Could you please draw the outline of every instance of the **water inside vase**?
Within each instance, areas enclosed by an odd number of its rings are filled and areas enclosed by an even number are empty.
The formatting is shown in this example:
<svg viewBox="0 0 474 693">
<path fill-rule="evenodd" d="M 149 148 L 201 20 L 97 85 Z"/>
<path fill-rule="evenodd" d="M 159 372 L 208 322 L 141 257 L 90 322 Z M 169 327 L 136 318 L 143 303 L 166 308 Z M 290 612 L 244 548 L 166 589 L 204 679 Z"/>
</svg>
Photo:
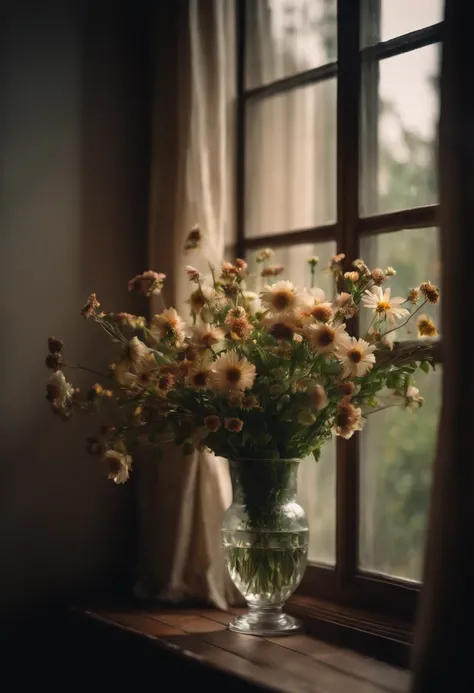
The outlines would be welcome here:
<svg viewBox="0 0 474 693">
<path fill-rule="evenodd" d="M 222 536 L 227 566 L 232 580 L 249 605 L 257 607 L 281 604 L 287 600 L 299 585 L 305 570 L 307 561 L 309 531 L 306 529 L 295 532 L 251 530 L 222 530 Z"/>
</svg>

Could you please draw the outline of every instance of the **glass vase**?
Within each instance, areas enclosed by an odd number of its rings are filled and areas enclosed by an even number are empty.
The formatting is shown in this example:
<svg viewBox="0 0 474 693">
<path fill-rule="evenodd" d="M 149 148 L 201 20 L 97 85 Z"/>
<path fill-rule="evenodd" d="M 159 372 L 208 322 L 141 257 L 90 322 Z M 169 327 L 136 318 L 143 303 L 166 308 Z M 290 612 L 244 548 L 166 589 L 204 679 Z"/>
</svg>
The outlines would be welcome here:
<svg viewBox="0 0 474 693">
<path fill-rule="evenodd" d="M 233 502 L 225 514 L 222 529 L 222 538 L 227 567 L 232 580 L 249 605 L 248 613 L 235 618 L 229 626 L 230 630 L 242 633 L 267 636 L 285 635 L 301 631 L 301 621 L 283 612 L 283 606 L 299 584 L 306 569 L 309 532 L 306 516 L 302 507 L 296 501 L 298 460 L 246 459 L 229 462 L 233 493 Z"/>
</svg>

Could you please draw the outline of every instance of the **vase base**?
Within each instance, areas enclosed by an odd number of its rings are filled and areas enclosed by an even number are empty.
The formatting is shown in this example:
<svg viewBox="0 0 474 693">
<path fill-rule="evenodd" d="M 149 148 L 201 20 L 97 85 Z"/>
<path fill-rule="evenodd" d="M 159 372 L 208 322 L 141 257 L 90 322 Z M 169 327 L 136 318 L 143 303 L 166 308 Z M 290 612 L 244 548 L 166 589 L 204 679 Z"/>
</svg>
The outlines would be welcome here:
<svg viewBox="0 0 474 693">
<path fill-rule="evenodd" d="M 282 612 L 281 608 L 272 608 L 250 609 L 248 613 L 236 617 L 229 625 L 229 630 L 242 634 L 270 637 L 279 636 L 284 636 L 303 632 L 304 628 L 300 620 Z"/>
</svg>

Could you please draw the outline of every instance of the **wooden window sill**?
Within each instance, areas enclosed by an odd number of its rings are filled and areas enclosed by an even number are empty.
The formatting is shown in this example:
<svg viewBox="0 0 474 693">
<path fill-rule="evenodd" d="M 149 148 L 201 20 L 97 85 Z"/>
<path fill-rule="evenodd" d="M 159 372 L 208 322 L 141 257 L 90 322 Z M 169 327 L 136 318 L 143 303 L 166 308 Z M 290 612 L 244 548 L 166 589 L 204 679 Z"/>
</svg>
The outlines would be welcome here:
<svg viewBox="0 0 474 693">
<path fill-rule="evenodd" d="M 96 607 L 75 607 L 73 612 L 88 623 L 135 640 L 142 639 L 160 648 L 161 654 L 180 659 L 207 672 L 208 676 L 223 674 L 250 690 L 277 691 L 281 693 L 382 693 L 405 693 L 409 688 L 409 673 L 404 670 L 320 640 L 309 634 L 275 638 L 263 638 L 236 634 L 229 631 L 226 626 L 236 613 L 241 613 L 243 609 L 232 609 L 228 612 L 207 608 L 183 608 L 158 605 L 145 606 L 138 604 L 124 605 L 103 605 Z M 294 602 L 292 611 L 298 612 L 298 604 Z"/>
</svg>

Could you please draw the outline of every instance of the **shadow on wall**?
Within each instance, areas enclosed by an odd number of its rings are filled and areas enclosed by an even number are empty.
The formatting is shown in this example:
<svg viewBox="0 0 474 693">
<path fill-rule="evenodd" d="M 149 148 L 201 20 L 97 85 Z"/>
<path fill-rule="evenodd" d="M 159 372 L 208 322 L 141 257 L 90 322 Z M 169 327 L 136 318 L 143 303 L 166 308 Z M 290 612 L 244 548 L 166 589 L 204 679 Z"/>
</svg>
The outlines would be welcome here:
<svg viewBox="0 0 474 693">
<path fill-rule="evenodd" d="M 45 599 L 86 592 L 100 585 L 113 585 L 129 576 L 134 560 L 133 487 L 116 487 L 108 481 L 100 463 L 86 454 L 84 438 L 99 422 L 80 418 L 65 424 L 50 414 L 44 396 L 47 373 L 43 363 L 49 334 L 65 339 L 67 360 L 104 366 L 110 356 L 110 343 L 97 326 L 84 322 L 78 313 L 90 291 L 96 291 L 105 309 L 140 311 L 144 308 L 127 295 L 127 278 L 145 268 L 149 166 L 149 100 L 146 3 L 133 2 L 53 1 L 19 0 L 5 11 L 0 28 L 0 267 L 3 332 L 1 343 L 0 444 L 1 481 L 0 486 L 0 622 Z M 94 383 L 83 376 L 73 381 L 84 388 Z"/>
</svg>

